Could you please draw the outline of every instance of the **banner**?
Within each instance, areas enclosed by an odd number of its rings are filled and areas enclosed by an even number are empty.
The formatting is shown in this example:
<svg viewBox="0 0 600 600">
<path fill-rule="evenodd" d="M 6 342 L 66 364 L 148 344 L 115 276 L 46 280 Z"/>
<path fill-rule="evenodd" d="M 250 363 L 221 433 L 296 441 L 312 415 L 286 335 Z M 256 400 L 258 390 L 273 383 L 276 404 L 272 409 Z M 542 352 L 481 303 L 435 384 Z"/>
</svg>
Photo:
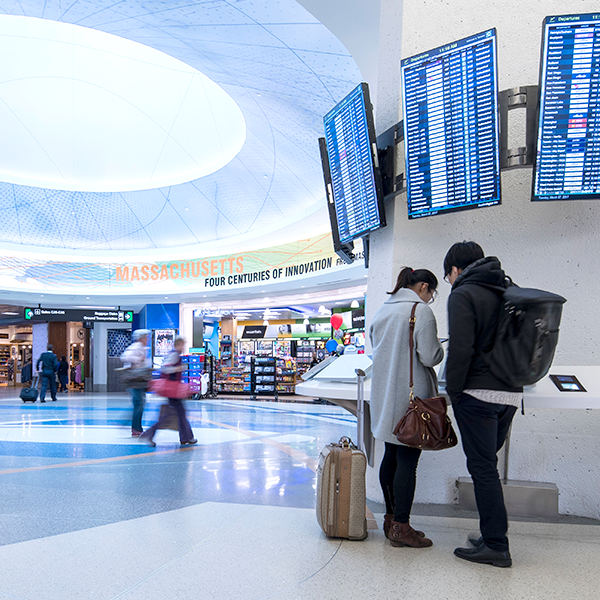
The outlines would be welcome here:
<svg viewBox="0 0 600 600">
<path fill-rule="evenodd" d="M 68 289 L 79 292 L 83 290 L 97 294 L 127 292 L 133 293 L 188 292 L 226 288 L 241 289 L 253 285 L 265 284 L 307 276 L 316 275 L 347 266 L 333 251 L 330 233 L 312 238 L 252 251 L 205 257 L 190 260 L 126 262 L 122 263 L 87 263 L 47 261 L 40 258 L 30 259 L 23 256 L 0 257 L 0 287 L 4 289 L 17 289 L 21 291 L 47 290 L 59 293 Z M 361 240 L 356 240 L 355 262 L 362 262 L 363 256 Z"/>
</svg>

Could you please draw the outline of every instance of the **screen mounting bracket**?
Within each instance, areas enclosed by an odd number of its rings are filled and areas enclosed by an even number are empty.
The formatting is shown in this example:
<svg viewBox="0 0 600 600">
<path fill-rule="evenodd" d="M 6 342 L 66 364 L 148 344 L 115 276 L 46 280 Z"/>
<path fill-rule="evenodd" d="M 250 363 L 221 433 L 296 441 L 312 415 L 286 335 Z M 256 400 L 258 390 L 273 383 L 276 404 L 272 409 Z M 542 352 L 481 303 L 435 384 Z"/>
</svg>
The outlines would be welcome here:
<svg viewBox="0 0 600 600">
<path fill-rule="evenodd" d="M 504 170 L 531 166 L 534 164 L 535 146 L 537 131 L 537 118 L 539 107 L 539 86 L 534 84 L 529 86 L 522 86 L 505 90 L 499 92 L 499 106 L 500 128 L 499 144 L 500 148 L 500 169 Z M 508 112 L 517 108 L 526 108 L 526 128 L 525 147 L 508 148 Z"/>
</svg>

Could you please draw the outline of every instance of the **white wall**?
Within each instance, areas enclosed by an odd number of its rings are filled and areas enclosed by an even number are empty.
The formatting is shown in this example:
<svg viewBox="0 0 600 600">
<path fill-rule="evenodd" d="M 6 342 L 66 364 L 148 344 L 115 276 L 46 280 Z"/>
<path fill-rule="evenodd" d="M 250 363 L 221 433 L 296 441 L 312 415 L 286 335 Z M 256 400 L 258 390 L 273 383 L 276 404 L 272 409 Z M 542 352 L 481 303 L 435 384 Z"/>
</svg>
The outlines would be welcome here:
<svg viewBox="0 0 600 600">
<path fill-rule="evenodd" d="M 34 373 L 36 368 L 36 363 L 42 353 L 46 351 L 48 340 L 48 323 L 32 323 L 32 358 Z"/>
<path fill-rule="evenodd" d="M 498 255 L 507 273 L 520 285 L 550 290 L 567 297 L 555 365 L 600 365 L 600 321 L 600 282 L 596 265 L 600 252 L 600 201 L 530 203 L 531 168 L 502 172 L 502 205 L 498 206 L 408 221 L 405 195 L 400 196 L 388 212 L 388 227 L 372 235 L 367 304 L 367 327 L 375 311 L 383 301 L 401 267 L 428 268 L 438 276 L 440 297 L 433 307 L 438 319 L 440 335 L 445 336 L 447 328 L 446 303 L 450 288 L 443 281 L 443 259 L 449 247 L 456 241 L 473 240 L 481 244 L 487 255 Z M 542 20 L 547 15 L 598 11 L 598 3 L 587 0 L 549 0 L 525 3 L 509 0 L 486 3 L 464 0 L 443 3 L 436 0 L 381 0 L 380 69 L 377 132 L 383 131 L 401 118 L 399 67 L 400 59 L 492 27 L 497 27 L 500 90 L 538 83 L 538 75 Z M 596 468 L 589 471 L 590 457 L 598 455 L 598 436 L 585 436 L 574 446 L 578 431 L 600 431 L 600 415 L 591 411 L 536 411 L 515 419 L 509 476 L 540 481 L 553 481 L 559 486 L 561 512 L 600 517 L 600 506 L 594 501 L 600 482 Z M 454 479 L 467 474 L 462 453 L 456 450 L 422 457 L 416 502 L 451 502 L 455 497 Z M 375 470 L 370 471 L 368 484 L 370 497 L 382 500 Z M 521 145 L 522 131 L 514 128 L 523 121 L 512 119 L 509 146 Z M 402 26 L 402 45 L 397 28 Z"/>
<path fill-rule="evenodd" d="M 365 81 L 369 84 L 372 102 L 374 102 L 377 95 L 378 79 L 379 21 L 380 0 L 312 0 L 296 0 L 330 30 L 346 47 L 353 57 L 358 66 Z"/>
<path fill-rule="evenodd" d="M 184 353 L 185 354 L 189 353 L 189 348 L 193 346 L 193 309 L 187 307 L 183 304 L 179 304 L 179 334 L 185 338 Z"/>
</svg>

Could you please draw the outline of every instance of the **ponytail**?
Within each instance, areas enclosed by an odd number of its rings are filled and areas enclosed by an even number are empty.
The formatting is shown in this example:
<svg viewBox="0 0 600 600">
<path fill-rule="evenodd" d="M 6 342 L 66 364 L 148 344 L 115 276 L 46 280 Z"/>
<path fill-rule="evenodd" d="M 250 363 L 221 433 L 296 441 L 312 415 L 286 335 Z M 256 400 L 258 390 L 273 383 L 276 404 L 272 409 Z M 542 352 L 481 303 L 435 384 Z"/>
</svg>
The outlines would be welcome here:
<svg viewBox="0 0 600 600">
<path fill-rule="evenodd" d="M 409 267 L 403 267 L 398 276 L 395 288 L 390 292 L 386 292 L 391 295 L 392 295 L 402 288 L 410 288 L 419 283 L 426 283 L 432 292 L 436 290 L 438 285 L 438 281 L 434 274 L 430 270 L 422 269 L 414 270 Z"/>
</svg>

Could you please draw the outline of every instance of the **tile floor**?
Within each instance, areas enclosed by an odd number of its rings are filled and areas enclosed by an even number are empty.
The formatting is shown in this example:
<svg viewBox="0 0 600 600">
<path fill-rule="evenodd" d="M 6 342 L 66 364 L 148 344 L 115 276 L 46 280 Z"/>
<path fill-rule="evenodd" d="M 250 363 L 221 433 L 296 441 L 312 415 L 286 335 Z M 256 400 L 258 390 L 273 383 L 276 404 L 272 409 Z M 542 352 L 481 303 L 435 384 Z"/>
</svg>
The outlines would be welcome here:
<svg viewBox="0 0 600 600">
<path fill-rule="evenodd" d="M 421 550 L 392 548 L 378 529 L 364 543 L 326 539 L 319 529 L 314 515 L 315 465 L 322 445 L 355 431 L 355 419 L 337 406 L 219 400 L 189 402 L 186 406 L 199 446 L 180 449 L 176 431 L 159 431 L 155 450 L 129 438 L 130 401 L 123 395 L 62 394 L 56 403 L 22 405 L 14 390 L 0 390 L 0 598 L 27 600 L 111 600 L 232 599 L 323 600 L 349 598 L 432 600 L 593 599 L 600 597 L 600 528 L 595 524 L 512 522 L 510 531 L 514 568 L 503 570 L 456 560 L 451 551 L 478 527 L 474 519 L 420 513 L 412 520 L 434 540 L 433 548 Z M 143 424 L 149 425 L 157 418 L 160 399 L 150 396 Z"/>
</svg>

